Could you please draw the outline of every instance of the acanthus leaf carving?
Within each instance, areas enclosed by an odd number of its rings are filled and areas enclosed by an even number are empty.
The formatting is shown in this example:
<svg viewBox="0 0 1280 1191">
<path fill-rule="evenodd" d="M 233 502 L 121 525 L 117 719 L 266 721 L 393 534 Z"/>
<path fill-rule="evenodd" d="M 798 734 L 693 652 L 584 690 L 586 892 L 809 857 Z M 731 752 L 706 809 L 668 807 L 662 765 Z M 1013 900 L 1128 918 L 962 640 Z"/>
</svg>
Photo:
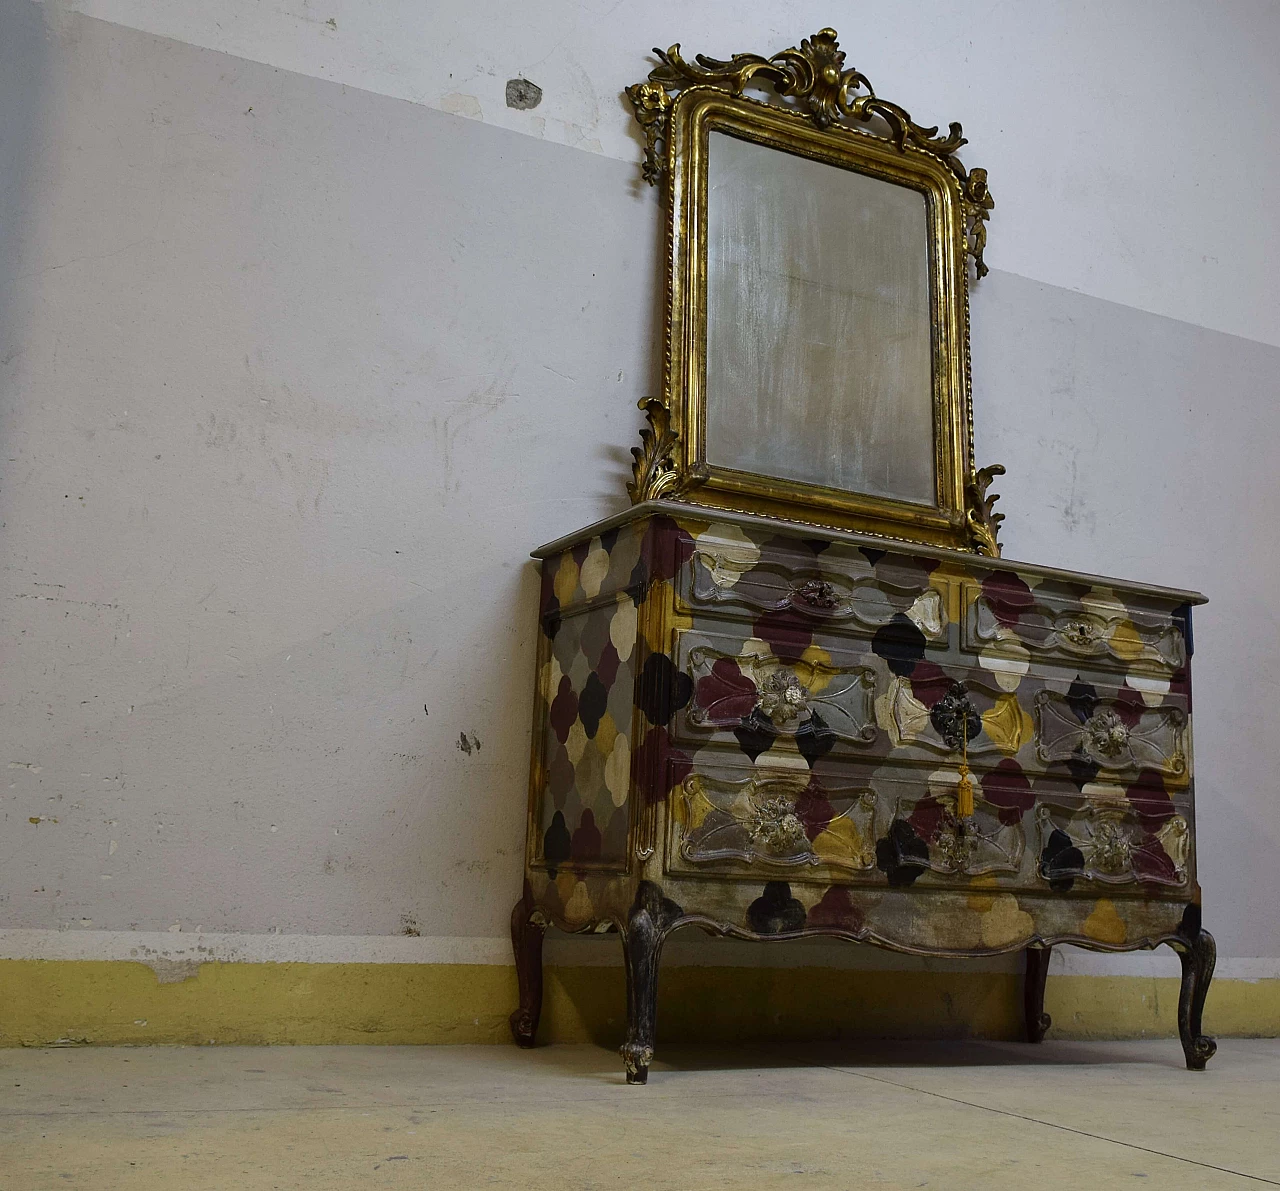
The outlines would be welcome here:
<svg viewBox="0 0 1280 1191">
<path fill-rule="evenodd" d="M 1000 557 L 1001 547 L 998 538 L 999 526 L 1005 515 L 993 511 L 993 506 L 999 498 L 998 494 L 988 492 L 991 482 L 996 476 L 1006 474 L 1003 465 L 996 464 L 972 471 L 966 486 L 966 500 L 968 507 L 966 519 L 972 547 L 979 554 L 995 558 Z"/>
<path fill-rule="evenodd" d="M 651 185 L 657 184 L 665 172 L 666 124 L 667 112 L 670 106 L 670 98 L 665 87 L 659 82 L 646 82 L 627 87 L 625 92 L 631 102 L 635 116 L 645 136 L 645 159 L 642 169 L 644 180 Z"/>
<path fill-rule="evenodd" d="M 663 402 L 655 398 L 644 398 L 638 406 L 646 412 L 649 425 L 639 430 L 642 446 L 631 448 L 633 480 L 626 486 L 633 503 L 654 499 L 675 486 L 679 476 L 672 456 L 678 444 L 679 436 L 672 426 L 670 411 Z"/>
<path fill-rule="evenodd" d="M 995 204 L 988 187 L 986 170 L 976 166 L 962 181 L 962 207 L 965 224 L 965 250 L 973 261 L 977 278 L 985 277 L 989 271 L 984 259 L 987 235 L 986 223 Z"/>
</svg>

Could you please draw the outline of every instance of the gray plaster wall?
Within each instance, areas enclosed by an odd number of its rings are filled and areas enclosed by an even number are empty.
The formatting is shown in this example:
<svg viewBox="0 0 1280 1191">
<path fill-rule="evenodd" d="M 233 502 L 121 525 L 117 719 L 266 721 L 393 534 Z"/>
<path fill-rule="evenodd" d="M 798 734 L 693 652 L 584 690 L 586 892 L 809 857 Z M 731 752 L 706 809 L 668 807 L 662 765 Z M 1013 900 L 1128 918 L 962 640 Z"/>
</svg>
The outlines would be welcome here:
<svg viewBox="0 0 1280 1191">
<path fill-rule="evenodd" d="M 641 397 L 656 390 L 657 203 L 631 163 L 69 13 L 56 20 L 22 0 L 0 6 L 0 406 L 3 623 L 0 925 L 10 929 L 500 938 L 520 880 L 537 583 L 529 548 L 621 507 Z M 1225 956 L 1280 957 L 1280 806 L 1273 791 L 1272 743 L 1279 734 L 1275 532 L 1280 496 L 1274 465 L 1280 350 L 996 271 L 973 294 L 975 397 L 979 462 L 1000 461 L 1008 556 L 1202 589 L 1212 600 L 1196 619 L 1196 726 L 1201 862 L 1208 920 Z"/>
<path fill-rule="evenodd" d="M 1280 470 L 1276 465 L 1280 415 L 1280 349 L 993 271 L 975 300 L 973 344 L 976 454 L 1010 467 L 999 482 L 1006 556 L 1200 590 L 1210 602 L 1194 612 L 1194 720 L 1199 876 L 1204 890 L 1206 919 L 1227 956 L 1280 957 L 1280 874 L 1272 858 L 1280 844 L 1280 798 L 1269 775 L 1280 725 L 1275 676 L 1280 672 L 1280 558 Z"/>
</svg>

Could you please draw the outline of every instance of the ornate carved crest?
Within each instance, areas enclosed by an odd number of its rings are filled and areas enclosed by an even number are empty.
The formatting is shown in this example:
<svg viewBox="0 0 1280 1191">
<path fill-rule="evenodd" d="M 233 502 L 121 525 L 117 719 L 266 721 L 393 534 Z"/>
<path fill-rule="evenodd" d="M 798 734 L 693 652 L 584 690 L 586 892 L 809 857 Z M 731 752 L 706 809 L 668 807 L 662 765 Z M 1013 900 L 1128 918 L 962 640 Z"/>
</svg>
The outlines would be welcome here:
<svg viewBox="0 0 1280 1191">
<path fill-rule="evenodd" d="M 980 278 L 988 271 L 983 259 L 986 239 L 985 222 L 994 206 L 984 169 L 967 170 L 955 153 L 967 142 L 959 122 L 950 122 L 947 133 L 940 136 L 938 126 L 925 127 L 915 122 L 903 107 L 877 96 L 867 76 L 845 64 L 846 53 L 839 47 L 836 30 L 827 27 L 793 47 L 769 57 L 753 54 L 737 54 L 725 62 L 699 53 L 691 64 L 682 55 L 678 42 L 665 52 L 655 46 L 653 52 L 662 63 L 651 71 L 648 81 L 628 87 L 626 92 L 645 135 L 646 153 L 642 176 L 651 184 L 658 184 L 666 171 L 667 116 L 673 94 L 695 86 L 714 87 L 741 98 L 748 87 L 769 84 L 780 98 L 809 116 L 820 130 L 839 123 L 894 142 L 902 150 L 908 146 L 932 154 L 945 162 L 960 182 L 965 219 L 966 249 Z"/>
</svg>

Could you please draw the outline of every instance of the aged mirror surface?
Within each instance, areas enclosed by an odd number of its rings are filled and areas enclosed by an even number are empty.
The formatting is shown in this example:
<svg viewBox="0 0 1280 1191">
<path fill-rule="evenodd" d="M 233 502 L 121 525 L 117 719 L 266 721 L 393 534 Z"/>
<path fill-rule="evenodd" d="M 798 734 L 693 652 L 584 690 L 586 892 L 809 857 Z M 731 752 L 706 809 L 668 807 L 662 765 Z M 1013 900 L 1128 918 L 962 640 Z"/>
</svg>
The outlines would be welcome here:
<svg viewBox="0 0 1280 1191">
<path fill-rule="evenodd" d="M 989 483 L 1004 469 L 973 465 L 969 365 L 969 273 L 984 274 L 985 223 L 993 206 L 983 169 L 968 169 L 955 154 L 966 143 L 956 122 L 945 132 L 915 123 L 905 109 L 876 95 L 865 75 L 846 65 L 834 31 L 826 29 L 777 54 L 685 59 L 678 45 L 661 52 L 648 80 L 626 90 L 646 139 L 645 178 L 662 190 L 667 222 L 666 318 L 661 392 L 640 402 L 648 416 L 628 488 L 633 500 L 668 499 L 997 554 L 997 524 Z M 776 94 L 770 102 L 751 97 L 767 86 Z"/>
<path fill-rule="evenodd" d="M 926 505 L 936 505 L 936 486 L 926 197 L 919 191 L 712 131 L 708 142 L 707 255 L 706 460 L 711 465 Z"/>
</svg>

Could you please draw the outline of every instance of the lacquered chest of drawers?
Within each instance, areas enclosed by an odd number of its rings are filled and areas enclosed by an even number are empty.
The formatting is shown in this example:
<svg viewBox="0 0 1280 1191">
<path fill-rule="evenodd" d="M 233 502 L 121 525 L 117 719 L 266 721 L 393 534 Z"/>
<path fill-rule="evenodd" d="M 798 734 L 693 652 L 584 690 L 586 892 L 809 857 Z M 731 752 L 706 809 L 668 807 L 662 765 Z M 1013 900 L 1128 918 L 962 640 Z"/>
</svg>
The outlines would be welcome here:
<svg viewBox="0 0 1280 1191">
<path fill-rule="evenodd" d="M 1189 1067 L 1201 1068 L 1215 1047 L 1200 1031 L 1200 1012 L 1213 968 L 1213 940 L 1201 927 L 1195 853 L 1190 669 L 1192 608 L 1202 596 L 758 518 L 652 502 L 544 548 L 525 886 L 511 920 L 522 994 L 511 1024 L 517 1041 L 532 1046 L 541 1002 L 541 940 L 548 923 L 570 931 L 618 930 L 622 937 L 628 977 L 628 1036 L 623 1051 L 629 1081 L 644 1081 L 652 1054 L 657 969 L 663 938 L 679 924 L 762 941 L 824 933 L 918 954 L 972 957 L 1027 949 L 1027 1035 L 1040 1040 L 1048 948 L 1068 942 L 1106 951 L 1172 945 L 1184 960 L 1179 1025 Z"/>
</svg>

